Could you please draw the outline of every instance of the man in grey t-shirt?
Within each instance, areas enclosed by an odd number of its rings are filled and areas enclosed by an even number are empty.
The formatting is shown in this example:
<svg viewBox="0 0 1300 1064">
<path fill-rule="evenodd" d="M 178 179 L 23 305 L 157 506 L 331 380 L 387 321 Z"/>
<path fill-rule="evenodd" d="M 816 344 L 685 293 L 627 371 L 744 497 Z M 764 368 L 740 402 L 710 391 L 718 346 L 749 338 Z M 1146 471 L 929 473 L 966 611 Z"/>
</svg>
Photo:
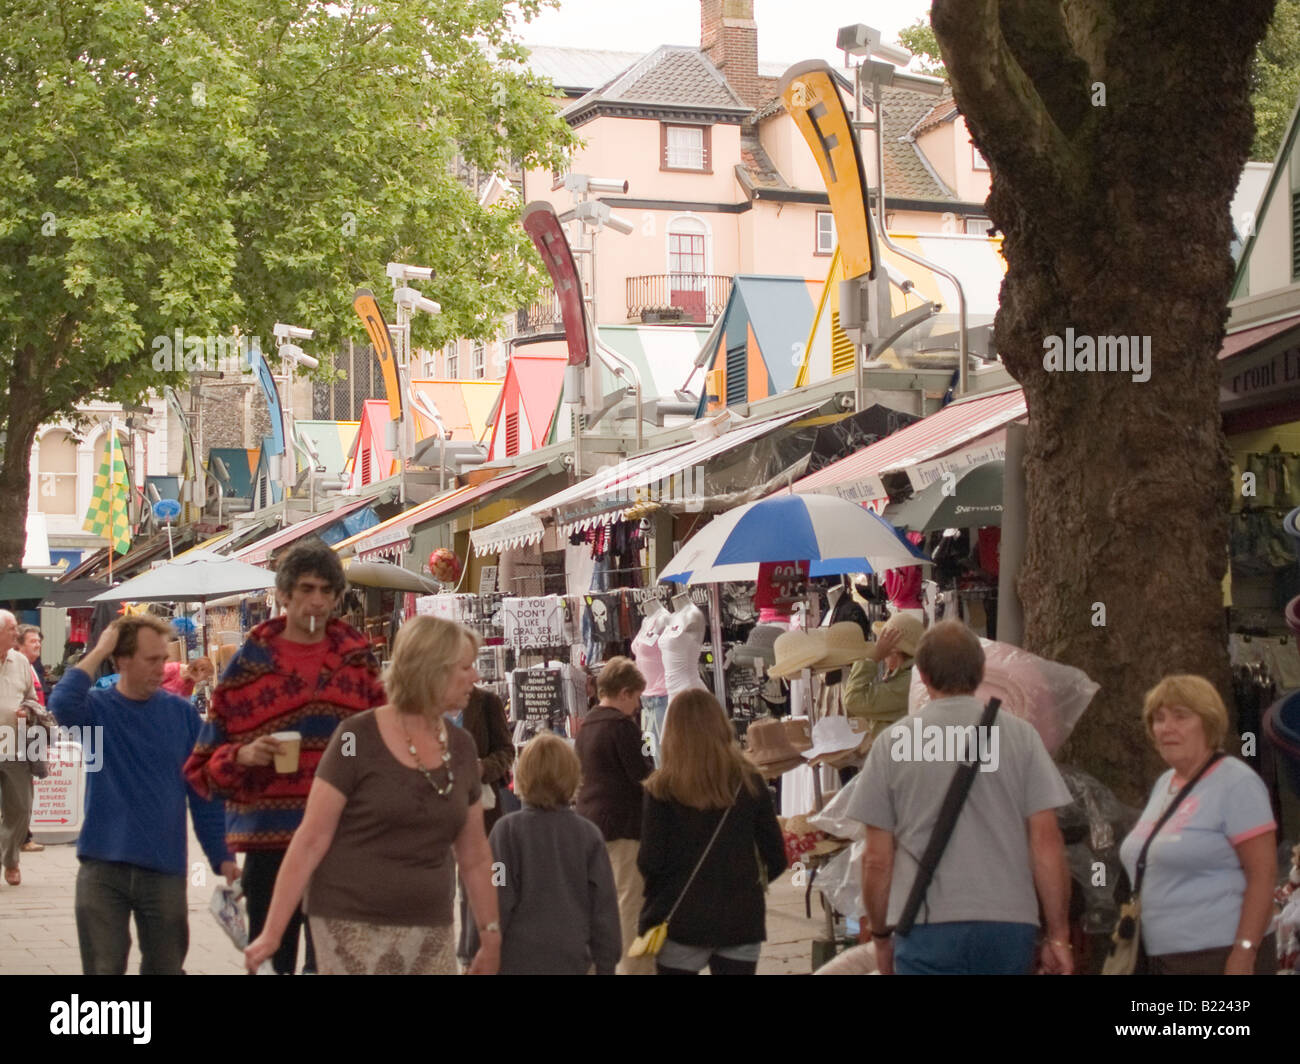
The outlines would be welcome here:
<svg viewBox="0 0 1300 1064">
<path fill-rule="evenodd" d="M 1046 971 L 1068 975 L 1073 969 L 1067 922 L 1069 875 L 1055 810 L 1072 799 L 1033 725 L 1000 711 L 987 733 L 976 728 L 984 708 L 972 694 L 983 679 L 984 654 L 976 635 L 960 621 L 947 621 L 930 628 L 917 649 L 916 668 L 932 699 L 918 716 L 905 718 L 875 739 L 851 799 L 848 814 L 868 826 L 863 869 L 864 899 L 882 974 L 1027 974 L 1032 972 L 1041 901 L 1048 926 L 1041 960 Z M 976 758 L 980 766 L 910 934 L 894 938 L 891 929 L 900 917 L 957 764 Z"/>
</svg>

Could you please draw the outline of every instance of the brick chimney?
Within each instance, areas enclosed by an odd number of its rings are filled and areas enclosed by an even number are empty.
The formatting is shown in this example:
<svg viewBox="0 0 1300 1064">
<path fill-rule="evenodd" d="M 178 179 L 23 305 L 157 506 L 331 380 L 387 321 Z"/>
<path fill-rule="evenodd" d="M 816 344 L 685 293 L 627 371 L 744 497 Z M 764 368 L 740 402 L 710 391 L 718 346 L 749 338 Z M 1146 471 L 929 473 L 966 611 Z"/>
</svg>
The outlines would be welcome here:
<svg viewBox="0 0 1300 1064">
<path fill-rule="evenodd" d="M 757 24 L 754 19 L 754 0 L 701 0 L 701 52 L 712 61 L 744 102 L 757 109 L 775 96 L 776 79 L 758 77 Z"/>
</svg>

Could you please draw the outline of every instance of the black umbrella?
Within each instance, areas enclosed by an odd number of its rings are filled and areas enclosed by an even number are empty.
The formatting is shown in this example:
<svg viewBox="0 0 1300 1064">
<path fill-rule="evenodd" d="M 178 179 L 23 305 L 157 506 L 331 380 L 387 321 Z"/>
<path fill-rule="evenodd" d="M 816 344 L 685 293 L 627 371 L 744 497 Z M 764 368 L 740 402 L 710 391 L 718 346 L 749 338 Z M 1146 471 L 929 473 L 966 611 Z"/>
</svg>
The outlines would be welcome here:
<svg viewBox="0 0 1300 1064">
<path fill-rule="evenodd" d="M 52 591 L 43 600 L 42 605 L 66 609 L 83 608 L 90 608 L 95 605 L 88 601 L 90 597 L 108 590 L 108 585 L 102 582 L 86 578 L 82 578 L 54 584 Z"/>
<path fill-rule="evenodd" d="M 0 575 L 0 601 L 25 601 L 34 600 L 38 602 L 44 600 L 58 585 L 47 579 L 19 570 L 9 570 Z"/>
<path fill-rule="evenodd" d="M 952 477 L 947 475 L 905 501 L 889 505 L 882 514 L 896 528 L 920 532 L 951 528 L 970 528 L 1000 526 L 1002 522 L 1004 462 L 996 461 L 973 467 Z"/>
</svg>

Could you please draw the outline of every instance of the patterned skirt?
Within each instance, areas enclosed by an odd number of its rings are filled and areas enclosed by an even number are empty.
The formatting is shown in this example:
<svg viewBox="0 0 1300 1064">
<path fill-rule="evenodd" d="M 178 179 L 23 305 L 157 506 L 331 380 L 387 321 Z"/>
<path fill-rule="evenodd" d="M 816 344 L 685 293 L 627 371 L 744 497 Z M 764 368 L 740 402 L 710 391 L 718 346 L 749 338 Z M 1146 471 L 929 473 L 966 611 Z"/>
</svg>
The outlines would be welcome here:
<svg viewBox="0 0 1300 1064">
<path fill-rule="evenodd" d="M 379 925 L 350 920 L 311 916 L 309 920 L 314 943 L 319 973 L 325 975 L 458 975 L 453 926 L 405 926 Z"/>
</svg>

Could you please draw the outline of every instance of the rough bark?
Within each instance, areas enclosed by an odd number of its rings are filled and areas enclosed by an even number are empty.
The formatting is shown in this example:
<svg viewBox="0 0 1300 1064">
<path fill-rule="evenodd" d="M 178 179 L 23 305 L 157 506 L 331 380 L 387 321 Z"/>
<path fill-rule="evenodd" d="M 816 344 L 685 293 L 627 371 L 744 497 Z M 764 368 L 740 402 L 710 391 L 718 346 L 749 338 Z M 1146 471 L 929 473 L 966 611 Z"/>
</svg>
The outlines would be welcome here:
<svg viewBox="0 0 1300 1064">
<path fill-rule="evenodd" d="M 1220 583 L 1226 568 L 1230 473 L 1218 406 L 1218 363 L 1232 278 L 1230 202 L 1254 132 L 1248 97 L 1251 56 L 1271 17 L 1274 0 L 1251 0 L 1187 5 L 1158 0 L 1064 0 L 933 0 L 932 19 L 958 104 L 993 176 L 987 212 L 1003 233 L 1008 267 L 995 327 L 998 350 L 1011 373 L 1025 388 L 1030 416 L 1027 445 L 1028 547 L 1018 586 L 1025 610 L 1026 646 L 1039 654 L 1083 668 L 1103 687 L 1064 751 L 1064 759 L 1093 773 L 1131 802 L 1146 794 L 1158 763 L 1139 721 L 1143 693 L 1170 672 L 1199 672 L 1227 691 L 1226 635 Z M 1069 328 L 1077 335 L 1150 337 L 1151 379 L 1140 384 L 1127 372 L 1046 372 L 1043 341 Z M 1105 106 L 1093 106 L 1096 81 L 1104 84 Z"/>
<path fill-rule="evenodd" d="M 29 344 L 17 352 L 8 376 L 6 392 L 0 405 L 4 412 L 5 441 L 0 466 L 0 571 L 20 568 L 25 550 L 26 528 L 30 482 L 30 456 L 36 433 L 45 414 L 45 404 L 40 403 L 40 385 L 37 353 Z"/>
</svg>

